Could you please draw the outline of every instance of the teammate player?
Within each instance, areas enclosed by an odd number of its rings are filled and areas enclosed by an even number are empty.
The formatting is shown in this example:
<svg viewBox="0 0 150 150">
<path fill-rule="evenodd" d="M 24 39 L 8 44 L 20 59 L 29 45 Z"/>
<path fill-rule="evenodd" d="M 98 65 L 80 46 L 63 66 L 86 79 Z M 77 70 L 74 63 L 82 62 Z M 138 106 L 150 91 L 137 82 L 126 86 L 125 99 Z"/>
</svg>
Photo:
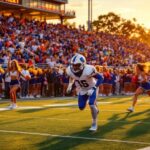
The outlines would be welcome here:
<svg viewBox="0 0 150 150">
<path fill-rule="evenodd" d="M 97 91 L 99 86 L 102 82 L 103 81 L 103 77 L 97 72 L 94 66 L 88 65 L 86 64 L 86 60 L 84 56 L 80 54 L 76 54 L 76 55 L 72 57 L 70 65 L 67 69 L 67 73 L 70 77 L 69 84 L 67 89 L 67 93 L 68 93 L 72 90 L 72 86 L 75 81 L 76 88 L 77 88 L 79 92 L 78 95 L 78 105 L 80 110 L 82 110 L 85 108 L 87 101 L 88 99 L 89 101 L 89 105 L 91 110 L 92 120 L 92 125 L 90 129 L 88 130 L 92 131 L 96 131 L 97 129 L 97 116 L 99 111 L 96 105 L 96 103 Z"/>
<path fill-rule="evenodd" d="M 147 64 L 137 64 L 136 69 L 136 73 L 137 73 L 140 84 L 135 93 L 133 97 L 133 102 L 131 107 L 127 109 L 129 110 L 127 111 L 133 112 L 134 110 L 135 104 L 136 106 L 138 96 L 141 94 L 146 93 L 150 96 L 150 80 L 148 78 L 149 75 L 148 74 L 150 70 L 150 68 L 149 68 L 150 66 L 145 65 Z"/>
</svg>

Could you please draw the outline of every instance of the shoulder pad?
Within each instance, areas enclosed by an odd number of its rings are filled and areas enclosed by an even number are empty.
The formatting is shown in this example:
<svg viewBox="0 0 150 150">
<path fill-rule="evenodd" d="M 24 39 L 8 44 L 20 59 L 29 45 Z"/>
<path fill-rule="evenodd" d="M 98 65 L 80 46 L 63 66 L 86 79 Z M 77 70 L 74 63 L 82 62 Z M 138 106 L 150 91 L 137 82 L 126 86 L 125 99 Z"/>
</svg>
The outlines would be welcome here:
<svg viewBox="0 0 150 150">
<path fill-rule="evenodd" d="M 85 68 L 86 66 L 85 70 L 86 69 L 85 71 L 88 76 L 94 76 L 97 72 L 95 67 L 91 65 L 86 65 Z"/>
</svg>

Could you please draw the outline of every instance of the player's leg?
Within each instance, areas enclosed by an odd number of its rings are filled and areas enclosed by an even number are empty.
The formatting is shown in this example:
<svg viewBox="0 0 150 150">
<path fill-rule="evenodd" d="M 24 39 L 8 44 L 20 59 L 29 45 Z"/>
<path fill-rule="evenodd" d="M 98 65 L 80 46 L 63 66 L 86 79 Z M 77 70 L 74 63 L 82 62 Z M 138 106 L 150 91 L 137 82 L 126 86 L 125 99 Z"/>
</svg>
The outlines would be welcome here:
<svg viewBox="0 0 150 150">
<path fill-rule="evenodd" d="M 12 104 L 9 106 L 11 110 L 12 109 L 13 109 L 17 107 L 16 102 L 16 93 L 19 88 L 19 86 L 12 86 L 10 92 L 10 96 Z"/>
<path fill-rule="evenodd" d="M 85 110 L 83 109 L 87 106 L 86 105 L 88 99 L 88 95 L 80 95 L 79 93 L 78 98 L 78 106 L 80 110 Z"/>
<path fill-rule="evenodd" d="M 90 97 L 89 95 L 89 104 L 91 112 L 92 118 L 92 125 L 90 129 L 88 130 L 95 131 L 97 130 L 97 116 L 99 111 L 96 104 L 96 89 Z"/>
<path fill-rule="evenodd" d="M 11 109 L 13 106 L 13 101 L 14 97 L 13 90 L 13 86 L 10 86 L 10 91 L 9 91 L 11 103 L 9 107 Z"/>
<path fill-rule="evenodd" d="M 13 108 L 14 110 L 17 106 L 17 103 L 16 105 L 17 101 L 17 95 L 16 97 L 17 93 L 17 91 L 21 88 L 17 85 L 13 87 L 13 93 L 12 91 L 13 97 L 13 103 L 14 103 Z"/>
<path fill-rule="evenodd" d="M 132 92 L 133 94 L 136 90 L 136 83 L 131 83 L 132 88 L 131 86 Z"/>
<path fill-rule="evenodd" d="M 133 112 L 134 110 L 135 104 L 136 106 L 138 96 L 144 92 L 144 89 L 140 87 L 136 90 L 136 91 L 133 97 L 132 101 L 132 105 L 129 109 L 128 107 L 128 111 Z"/>
</svg>

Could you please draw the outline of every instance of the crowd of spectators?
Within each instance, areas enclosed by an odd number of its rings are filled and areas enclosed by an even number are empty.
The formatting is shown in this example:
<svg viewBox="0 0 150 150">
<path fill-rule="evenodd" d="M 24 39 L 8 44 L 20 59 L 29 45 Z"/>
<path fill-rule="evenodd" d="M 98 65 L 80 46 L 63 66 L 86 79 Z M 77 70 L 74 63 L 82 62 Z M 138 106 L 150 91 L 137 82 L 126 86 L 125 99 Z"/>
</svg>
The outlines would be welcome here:
<svg viewBox="0 0 150 150">
<path fill-rule="evenodd" d="M 150 61 L 150 47 L 147 45 L 138 41 L 137 39 L 129 39 L 123 36 L 113 35 L 106 33 L 101 32 L 99 33 L 91 32 L 93 33 L 87 31 L 83 28 L 78 28 L 78 29 L 66 26 L 59 24 L 55 25 L 33 20 L 29 20 L 25 18 L 19 19 L 12 15 L 10 16 L 5 16 L 0 13 L 0 63 L 3 68 L 7 68 L 7 64 L 9 59 L 15 59 L 21 64 L 26 64 L 29 68 L 34 66 L 38 67 L 42 66 L 44 76 L 41 83 L 45 89 L 51 89 L 51 96 L 61 96 L 65 95 L 65 91 L 61 88 L 63 86 L 63 82 L 68 83 L 68 79 L 63 79 L 66 81 L 63 81 L 62 75 L 65 74 L 64 68 L 68 65 L 71 58 L 76 52 L 83 54 L 87 59 L 87 63 L 94 65 L 104 65 L 110 67 L 130 67 L 134 64 L 141 62 L 145 62 Z M 35 95 L 44 95 L 48 96 L 42 88 L 41 93 Z M 55 89 L 54 85 L 58 84 L 56 83 L 49 84 L 56 81 L 60 85 L 55 87 L 60 87 Z M 52 76 L 47 72 L 51 72 L 56 75 Z M 5 75 L 7 72 L 5 70 Z"/>
<path fill-rule="evenodd" d="M 147 45 L 136 40 L 128 39 L 122 36 L 115 35 L 111 35 L 106 33 L 90 33 L 84 30 L 76 29 L 58 24 L 59 25 L 48 24 L 45 22 L 41 22 L 33 20 L 21 19 L 16 18 L 12 16 L 6 17 L 0 14 L 0 63 L 7 63 L 9 56 L 13 59 L 17 59 L 21 63 L 29 63 L 29 65 L 40 63 L 45 63 L 52 67 L 57 63 L 67 65 L 70 59 L 74 53 L 78 52 L 83 54 L 86 56 L 88 63 L 101 65 L 106 62 L 108 66 L 127 66 L 139 62 L 144 62 L 150 60 L 150 47 Z"/>
</svg>

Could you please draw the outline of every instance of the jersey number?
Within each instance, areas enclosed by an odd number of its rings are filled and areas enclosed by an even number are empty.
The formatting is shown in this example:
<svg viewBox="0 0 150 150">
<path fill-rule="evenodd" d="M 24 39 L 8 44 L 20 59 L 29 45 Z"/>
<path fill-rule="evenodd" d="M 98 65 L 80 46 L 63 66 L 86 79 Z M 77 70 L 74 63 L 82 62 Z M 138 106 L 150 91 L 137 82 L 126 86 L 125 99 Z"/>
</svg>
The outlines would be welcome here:
<svg viewBox="0 0 150 150">
<path fill-rule="evenodd" d="M 76 80 L 76 83 L 77 81 L 81 88 L 82 87 L 88 87 L 90 85 L 85 81 L 87 80 L 80 80 L 82 81 Z"/>
</svg>

